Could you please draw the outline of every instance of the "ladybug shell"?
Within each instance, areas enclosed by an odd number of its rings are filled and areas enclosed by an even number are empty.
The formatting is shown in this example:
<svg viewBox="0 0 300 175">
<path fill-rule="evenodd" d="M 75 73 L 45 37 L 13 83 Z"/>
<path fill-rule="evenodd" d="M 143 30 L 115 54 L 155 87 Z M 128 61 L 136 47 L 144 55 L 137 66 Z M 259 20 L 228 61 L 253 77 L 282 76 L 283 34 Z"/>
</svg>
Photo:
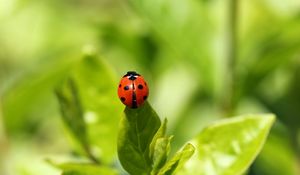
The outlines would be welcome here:
<svg viewBox="0 0 300 175">
<path fill-rule="evenodd" d="M 149 90 L 147 84 L 142 76 L 134 72 L 129 72 L 125 75 L 124 75 L 120 82 L 118 89 L 118 95 L 123 104 L 131 108 L 136 108 L 142 105 L 147 98 L 149 93 Z"/>
</svg>

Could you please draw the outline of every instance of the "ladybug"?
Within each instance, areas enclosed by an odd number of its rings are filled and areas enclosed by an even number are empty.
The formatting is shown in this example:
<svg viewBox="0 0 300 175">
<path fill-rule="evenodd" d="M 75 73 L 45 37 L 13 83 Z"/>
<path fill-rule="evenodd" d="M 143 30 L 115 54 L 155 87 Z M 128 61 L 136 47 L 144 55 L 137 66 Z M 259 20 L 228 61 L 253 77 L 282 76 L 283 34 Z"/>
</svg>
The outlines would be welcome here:
<svg viewBox="0 0 300 175">
<path fill-rule="evenodd" d="M 131 108 L 137 108 L 142 105 L 147 98 L 149 93 L 149 90 L 146 82 L 142 76 L 134 71 L 128 71 L 121 79 L 119 84 L 118 91 L 118 95 L 123 104 Z"/>
</svg>

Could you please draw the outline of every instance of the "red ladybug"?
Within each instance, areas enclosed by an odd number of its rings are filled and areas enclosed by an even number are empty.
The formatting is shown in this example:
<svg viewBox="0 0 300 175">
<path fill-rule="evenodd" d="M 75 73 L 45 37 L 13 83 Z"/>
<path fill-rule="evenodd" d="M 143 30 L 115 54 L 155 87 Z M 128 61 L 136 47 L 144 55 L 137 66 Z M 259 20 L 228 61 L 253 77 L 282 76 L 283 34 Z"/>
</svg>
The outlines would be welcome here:
<svg viewBox="0 0 300 175">
<path fill-rule="evenodd" d="M 143 77 L 139 74 L 133 71 L 128 71 L 123 77 L 120 82 L 118 89 L 118 95 L 123 104 L 131 108 L 136 108 L 142 105 L 147 98 L 149 93 L 149 90 L 146 82 Z"/>
</svg>

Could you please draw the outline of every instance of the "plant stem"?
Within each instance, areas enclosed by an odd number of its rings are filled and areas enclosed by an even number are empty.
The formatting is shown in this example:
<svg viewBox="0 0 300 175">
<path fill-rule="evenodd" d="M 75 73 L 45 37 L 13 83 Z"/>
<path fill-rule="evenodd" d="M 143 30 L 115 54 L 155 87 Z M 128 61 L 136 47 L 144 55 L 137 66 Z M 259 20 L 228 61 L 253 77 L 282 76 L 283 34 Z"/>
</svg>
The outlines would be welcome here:
<svg viewBox="0 0 300 175">
<path fill-rule="evenodd" d="M 236 69 L 237 49 L 237 22 L 238 4 L 238 0 L 229 0 L 228 27 L 228 36 L 227 59 L 226 57 L 227 63 L 226 69 L 227 71 L 226 77 L 227 83 L 225 88 L 226 95 L 225 93 L 223 98 L 224 98 L 223 102 L 225 103 L 223 105 L 225 116 L 232 115 L 235 107 L 234 95 L 236 78 Z"/>
<path fill-rule="evenodd" d="M 2 110 L 2 105 L 1 96 L 0 99 L 0 143 L 2 139 L 3 142 L 5 140 L 5 136 L 3 122 L 2 123 L 3 119 Z"/>
<path fill-rule="evenodd" d="M 298 130 L 300 130 L 296 127 L 297 128 L 291 129 L 291 134 L 292 132 L 291 136 L 293 149 L 294 149 L 296 154 L 295 159 L 296 157 L 295 165 L 295 169 L 296 173 L 295 171 L 296 174 L 300 174 L 300 148 L 298 142 Z"/>
</svg>

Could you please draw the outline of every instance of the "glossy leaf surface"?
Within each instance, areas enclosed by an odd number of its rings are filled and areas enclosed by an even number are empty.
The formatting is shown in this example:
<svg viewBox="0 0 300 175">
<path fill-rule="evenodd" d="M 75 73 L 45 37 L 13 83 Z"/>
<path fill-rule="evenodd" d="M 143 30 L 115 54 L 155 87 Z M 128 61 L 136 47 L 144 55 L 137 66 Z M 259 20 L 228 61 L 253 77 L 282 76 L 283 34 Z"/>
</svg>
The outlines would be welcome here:
<svg viewBox="0 0 300 175">
<path fill-rule="evenodd" d="M 133 175 L 142 175 L 149 174 L 152 168 L 151 166 L 152 162 L 149 155 L 149 147 L 152 140 L 155 134 L 158 130 L 161 124 L 160 120 L 156 113 L 151 107 L 147 101 L 144 105 L 136 109 L 132 109 L 127 107 L 124 112 L 125 114 L 121 120 L 121 124 L 119 132 L 118 143 L 118 153 L 119 159 L 124 169 L 128 172 Z"/>
<path fill-rule="evenodd" d="M 241 174 L 246 171 L 246 170 L 254 160 L 262 148 L 264 144 L 271 127 L 275 120 L 274 116 L 270 114 L 263 115 L 246 115 L 241 117 L 237 117 L 218 122 L 209 126 L 200 133 L 192 142 L 196 148 L 196 153 L 192 158 L 185 166 L 184 170 L 179 174 L 193 174 L 196 172 L 201 175 L 226 175 Z"/>
</svg>

